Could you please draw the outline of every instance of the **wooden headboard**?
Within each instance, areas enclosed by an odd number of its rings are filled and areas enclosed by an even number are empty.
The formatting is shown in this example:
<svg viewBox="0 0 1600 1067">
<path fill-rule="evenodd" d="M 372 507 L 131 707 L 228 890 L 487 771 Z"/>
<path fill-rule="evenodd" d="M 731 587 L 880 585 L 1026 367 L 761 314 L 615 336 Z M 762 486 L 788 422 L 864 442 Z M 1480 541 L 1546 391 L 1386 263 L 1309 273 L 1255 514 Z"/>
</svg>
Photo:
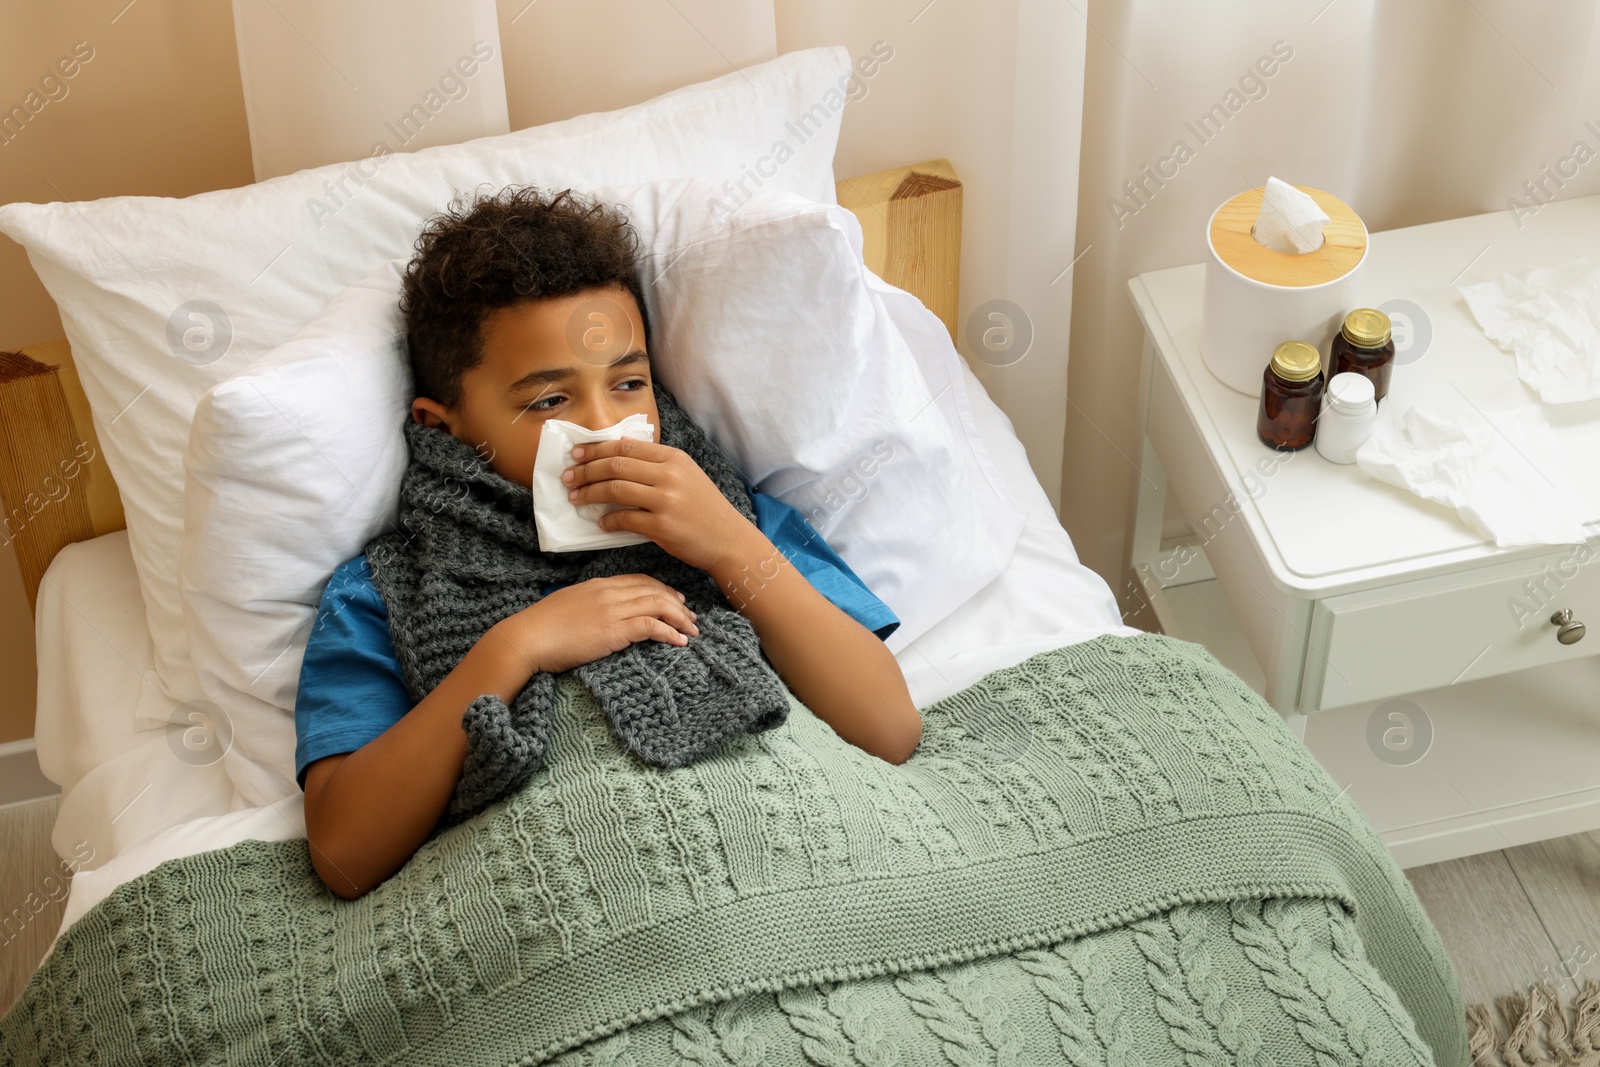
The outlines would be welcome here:
<svg viewBox="0 0 1600 1067">
<path fill-rule="evenodd" d="M 864 264 L 882 279 L 913 294 L 940 317 L 954 340 L 957 328 L 962 202 L 962 185 L 948 161 L 941 159 L 836 182 L 838 203 L 853 212 L 862 226 Z"/>
<path fill-rule="evenodd" d="M 66 340 L 60 340 L 0 354 L 0 549 L 9 544 L 15 548 L 31 612 L 36 607 L 38 587 L 49 564 L 64 546 L 125 528 L 123 508 L 114 479 L 99 446 L 94 422 Z M 948 160 L 939 159 L 837 182 L 837 201 L 855 214 L 863 230 L 863 257 L 867 266 L 882 279 L 915 295 L 940 318 L 955 338 L 959 279 L 962 186 Z"/>
<path fill-rule="evenodd" d="M 101 449 L 89 407 L 66 340 L 60 340 L 0 354 L 0 510 L 0 548 L 9 543 L 15 549 L 31 613 L 42 576 L 56 554 L 63 546 L 125 528 L 121 498 Z"/>
</svg>

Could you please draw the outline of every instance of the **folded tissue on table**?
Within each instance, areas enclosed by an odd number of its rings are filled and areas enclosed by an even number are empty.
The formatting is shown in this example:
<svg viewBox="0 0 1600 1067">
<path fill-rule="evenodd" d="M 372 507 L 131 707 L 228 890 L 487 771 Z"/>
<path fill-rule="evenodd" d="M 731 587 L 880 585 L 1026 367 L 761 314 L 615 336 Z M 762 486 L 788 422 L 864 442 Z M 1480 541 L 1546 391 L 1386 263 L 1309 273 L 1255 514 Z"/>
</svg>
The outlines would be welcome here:
<svg viewBox="0 0 1600 1067">
<path fill-rule="evenodd" d="M 575 445 L 631 437 L 647 441 L 655 440 L 655 428 L 644 413 L 635 413 L 612 426 L 598 430 L 591 430 L 575 423 L 555 419 L 547 420 L 542 427 L 532 475 L 532 490 L 536 530 L 541 552 L 561 552 L 597 549 L 642 543 L 650 539 L 626 530 L 606 531 L 599 527 L 601 515 L 628 505 L 608 504 L 574 505 L 566 496 L 570 488 L 560 481 L 562 472 L 573 464 L 571 450 Z"/>
<path fill-rule="evenodd" d="M 1548 403 L 1578 402 L 1600 397 L 1600 256 L 1591 255 L 1549 267 L 1536 268 L 1520 274 L 1504 274 L 1497 280 L 1458 286 L 1484 334 L 1506 351 L 1515 355 L 1518 375 Z"/>
<path fill-rule="evenodd" d="M 1303 254 L 1317 250 L 1324 242 L 1323 228 L 1331 219 L 1307 193 L 1275 177 L 1269 177 L 1265 186 L 1258 216 L 1251 232 L 1258 243 L 1271 250 L 1293 254 Z"/>
<path fill-rule="evenodd" d="M 1573 509 L 1574 494 L 1553 433 L 1536 405 L 1487 413 L 1471 405 L 1411 406 L 1401 410 L 1392 401 L 1380 406 L 1372 433 L 1357 452 L 1356 464 L 1374 477 L 1456 510 L 1467 524 L 1502 547 L 1529 544 L 1577 544 L 1587 539 L 1582 522 Z"/>
</svg>

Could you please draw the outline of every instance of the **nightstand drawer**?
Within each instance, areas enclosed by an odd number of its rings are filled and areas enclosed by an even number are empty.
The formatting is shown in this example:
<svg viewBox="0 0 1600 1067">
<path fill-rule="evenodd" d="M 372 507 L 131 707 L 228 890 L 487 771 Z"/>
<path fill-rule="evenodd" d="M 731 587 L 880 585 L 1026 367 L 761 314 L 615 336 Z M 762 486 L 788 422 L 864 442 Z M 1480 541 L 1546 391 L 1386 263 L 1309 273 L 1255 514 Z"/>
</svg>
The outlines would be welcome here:
<svg viewBox="0 0 1600 1067">
<path fill-rule="evenodd" d="M 1564 608 L 1591 630 L 1600 630 L 1600 546 L 1590 545 L 1557 550 L 1537 561 L 1484 569 L 1324 599 L 1314 607 L 1301 706 L 1306 710 L 1331 708 L 1413 692 L 1600 653 L 1600 633 L 1589 633 L 1573 644 L 1561 644 L 1552 614 Z"/>
</svg>

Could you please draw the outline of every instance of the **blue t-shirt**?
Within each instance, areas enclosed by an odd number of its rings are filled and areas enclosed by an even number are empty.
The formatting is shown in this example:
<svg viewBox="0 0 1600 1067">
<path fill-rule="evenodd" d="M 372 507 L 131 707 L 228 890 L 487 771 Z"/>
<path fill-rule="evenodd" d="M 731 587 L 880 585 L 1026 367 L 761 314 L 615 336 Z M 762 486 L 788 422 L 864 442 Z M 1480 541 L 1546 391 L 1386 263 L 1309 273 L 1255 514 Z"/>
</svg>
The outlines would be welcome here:
<svg viewBox="0 0 1600 1067">
<path fill-rule="evenodd" d="M 355 751 L 377 737 L 410 711 L 413 704 L 393 647 L 386 608 L 374 584 L 364 553 L 338 566 L 325 588 L 303 660 L 295 706 L 297 780 L 303 789 L 306 766 L 322 757 Z M 840 609 L 883 640 L 899 626 L 899 620 L 814 530 L 799 511 L 772 496 L 750 491 L 760 530 L 812 585 Z M 566 583 L 546 583 L 545 595 Z"/>
</svg>

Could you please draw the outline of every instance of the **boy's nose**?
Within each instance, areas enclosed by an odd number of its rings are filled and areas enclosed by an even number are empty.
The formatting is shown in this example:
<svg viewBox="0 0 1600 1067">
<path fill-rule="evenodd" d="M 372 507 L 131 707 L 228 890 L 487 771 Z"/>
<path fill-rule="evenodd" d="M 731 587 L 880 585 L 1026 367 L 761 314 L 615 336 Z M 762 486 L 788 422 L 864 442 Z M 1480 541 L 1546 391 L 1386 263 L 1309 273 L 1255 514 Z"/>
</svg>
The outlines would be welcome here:
<svg viewBox="0 0 1600 1067">
<path fill-rule="evenodd" d="M 571 420 L 590 430 L 600 430 L 608 428 L 625 418 L 626 414 L 607 401 L 594 401 L 582 406 L 579 411 L 574 413 L 577 417 Z"/>
</svg>

